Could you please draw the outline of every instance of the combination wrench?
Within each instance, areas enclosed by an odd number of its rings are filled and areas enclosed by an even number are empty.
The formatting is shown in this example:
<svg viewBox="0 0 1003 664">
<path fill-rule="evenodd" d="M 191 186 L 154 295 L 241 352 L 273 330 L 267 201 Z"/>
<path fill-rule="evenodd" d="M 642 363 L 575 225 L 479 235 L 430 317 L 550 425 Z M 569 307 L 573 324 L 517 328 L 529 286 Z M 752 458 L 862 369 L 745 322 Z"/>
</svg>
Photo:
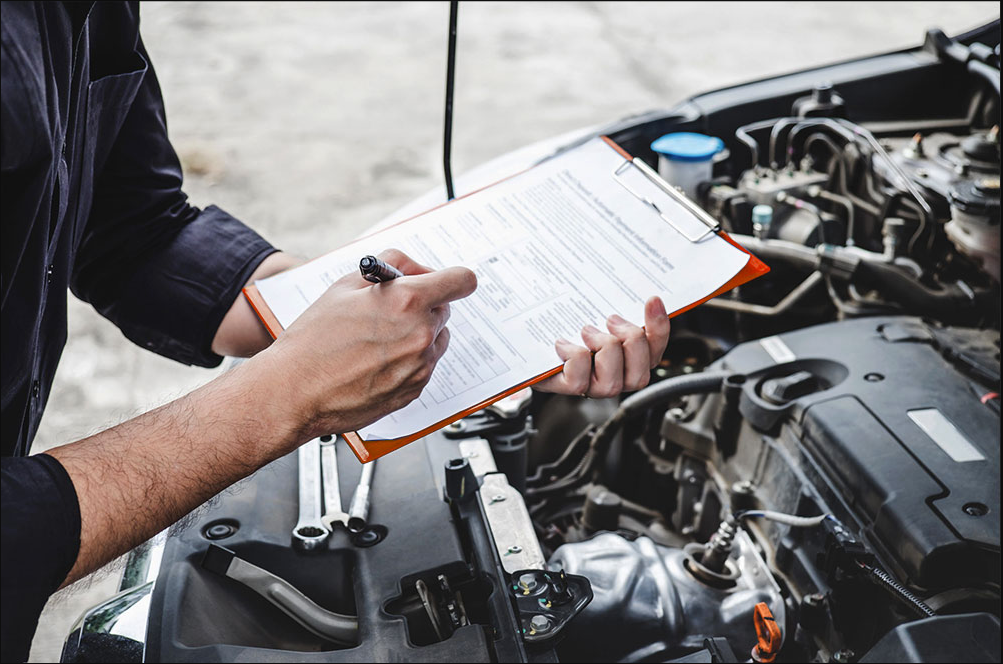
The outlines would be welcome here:
<svg viewBox="0 0 1003 664">
<path fill-rule="evenodd" d="M 322 508 L 320 446 L 318 439 L 313 439 L 298 448 L 299 478 L 299 516 L 298 521 L 292 532 L 294 544 L 300 548 L 309 551 L 317 548 L 325 541 L 329 534 L 329 530 L 322 521 Z"/>
<path fill-rule="evenodd" d="M 370 504 L 370 493 L 372 478 L 376 464 L 375 460 L 364 464 L 359 482 L 351 500 L 349 511 L 348 527 L 351 533 L 358 533 L 366 528 Z"/>
<path fill-rule="evenodd" d="M 319 442 L 323 485 L 324 514 L 321 520 L 327 530 L 333 532 L 335 523 L 341 522 L 347 528 L 350 517 L 343 511 L 342 507 L 336 449 L 337 436 L 323 436 Z"/>
</svg>

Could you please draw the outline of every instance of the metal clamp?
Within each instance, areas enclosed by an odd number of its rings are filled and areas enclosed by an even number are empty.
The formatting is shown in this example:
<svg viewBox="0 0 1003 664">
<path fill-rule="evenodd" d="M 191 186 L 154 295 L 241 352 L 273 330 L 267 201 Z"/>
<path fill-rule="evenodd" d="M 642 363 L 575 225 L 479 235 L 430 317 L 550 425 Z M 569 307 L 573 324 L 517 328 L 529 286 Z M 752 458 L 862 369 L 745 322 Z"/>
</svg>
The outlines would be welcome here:
<svg viewBox="0 0 1003 664">
<path fill-rule="evenodd" d="M 633 158 L 624 162 L 613 171 L 612 176 L 618 183 L 639 200 L 649 206 L 665 221 L 687 240 L 692 243 L 697 243 L 710 235 L 718 233 L 721 229 L 720 223 L 715 220 L 699 207 L 666 182 L 640 158 Z M 655 203 L 650 198 L 639 193 L 622 179 L 622 175 L 630 166 L 634 166 L 650 181 L 675 202 L 694 215 L 708 229 L 695 236 L 688 234 Z"/>
</svg>

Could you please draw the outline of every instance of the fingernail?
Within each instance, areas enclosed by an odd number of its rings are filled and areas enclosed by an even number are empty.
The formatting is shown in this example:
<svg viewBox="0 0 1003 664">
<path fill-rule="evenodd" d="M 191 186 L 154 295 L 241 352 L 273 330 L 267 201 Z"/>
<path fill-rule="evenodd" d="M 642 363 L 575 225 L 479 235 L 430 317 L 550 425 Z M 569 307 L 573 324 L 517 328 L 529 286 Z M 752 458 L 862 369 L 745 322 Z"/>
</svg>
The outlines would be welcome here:
<svg viewBox="0 0 1003 664">
<path fill-rule="evenodd" d="M 573 345 L 572 342 L 562 337 L 562 338 L 557 339 L 556 344 L 561 345 Z"/>
<path fill-rule="evenodd" d="M 660 298 L 656 298 L 653 305 L 653 313 L 657 316 L 663 316 L 667 315 L 667 313 L 663 302 Z"/>
<path fill-rule="evenodd" d="M 608 317 L 608 322 L 609 322 L 615 325 L 620 325 L 629 324 L 626 320 L 617 314 L 613 314 Z"/>
<path fill-rule="evenodd" d="M 593 334 L 597 334 L 601 333 L 600 330 L 592 325 L 587 325 L 583 327 L 583 331 L 588 332 Z"/>
</svg>

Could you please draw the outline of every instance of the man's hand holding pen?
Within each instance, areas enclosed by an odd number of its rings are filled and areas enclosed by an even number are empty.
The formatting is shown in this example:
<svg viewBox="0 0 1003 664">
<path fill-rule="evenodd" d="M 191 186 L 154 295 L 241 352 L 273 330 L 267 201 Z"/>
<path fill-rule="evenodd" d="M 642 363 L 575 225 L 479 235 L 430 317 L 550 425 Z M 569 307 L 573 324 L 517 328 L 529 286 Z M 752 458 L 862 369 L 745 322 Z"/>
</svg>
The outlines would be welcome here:
<svg viewBox="0 0 1003 664">
<path fill-rule="evenodd" d="M 435 271 L 419 264 L 398 250 L 387 250 L 378 258 L 407 276 L 392 283 L 371 283 L 357 271 L 338 280 L 264 352 L 254 359 L 290 391 L 293 418 L 290 424 L 304 441 L 317 435 L 357 430 L 417 399 L 449 343 L 449 302 L 471 295 L 478 283 L 473 272 L 464 267 L 451 267 Z"/>
</svg>

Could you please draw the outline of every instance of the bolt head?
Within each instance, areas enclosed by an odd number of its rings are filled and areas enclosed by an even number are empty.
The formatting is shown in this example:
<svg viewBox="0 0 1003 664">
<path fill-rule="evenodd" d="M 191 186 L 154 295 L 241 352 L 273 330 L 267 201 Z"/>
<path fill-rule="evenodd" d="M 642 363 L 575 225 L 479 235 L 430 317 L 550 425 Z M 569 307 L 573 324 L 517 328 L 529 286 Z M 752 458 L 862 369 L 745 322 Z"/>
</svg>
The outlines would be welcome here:
<svg viewBox="0 0 1003 664">
<path fill-rule="evenodd" d="M 530 623 L 531 626 L 537 633 L 549 631 L 551 627 L 551 623 L 550 619 L 543 615 L 537 614 L 532 617 Z"/>
<path fill-rule="evenodd" d="M 518 585 L 525 590 L 531 591 L 535 589 L 539 584 L 535 575 L 533 574 L 527 573 L 520 576 L 518 580 Z"/>
<path fill-rule="evenodd" d="M 834 653 L 832 658 L 835 663 L 842 664 L 849 663 L 852 659 L 854 655 L 853 651 L 848 649 L 844 649 L 838 651 Z"/>
<path fill-rule="evenodd" d="M 502 494 L 496 494 L 491 497 L 490 501 L 493 503 L 498 502 L 502 502 L 506 500 L 506 496 Z"/>
<path fill-rule="evenodd" d="M 512 545 L 507 548 L 508 553 L 513 554 L 517 554 L 522 552 L 522 547 L 518 545 Z"/>
<path fill-rule="evenodd" d="M 820 606 L 824 601 L 824 595 L 820 593 L 815 593 L 804 596 L 804 601 L 807 605 L 812 606 Z"/>
<path fill-rule="evenodd" d="M 964 512 L 968 515 L 978 517 L 986 515 L 989 511 L 989 509 L 985 504 L 975 502 L 973 503 L 969 503 L 963 506 Z"/>
<path fill-rule="evenodd" d="M 223 523 L 217 523 L 207 528 L 204 534 L 207 539 L 214 540 L 224 539 L 230 537 L 236 532 L 236 528 L 231 525 Z"/>
</svg>

